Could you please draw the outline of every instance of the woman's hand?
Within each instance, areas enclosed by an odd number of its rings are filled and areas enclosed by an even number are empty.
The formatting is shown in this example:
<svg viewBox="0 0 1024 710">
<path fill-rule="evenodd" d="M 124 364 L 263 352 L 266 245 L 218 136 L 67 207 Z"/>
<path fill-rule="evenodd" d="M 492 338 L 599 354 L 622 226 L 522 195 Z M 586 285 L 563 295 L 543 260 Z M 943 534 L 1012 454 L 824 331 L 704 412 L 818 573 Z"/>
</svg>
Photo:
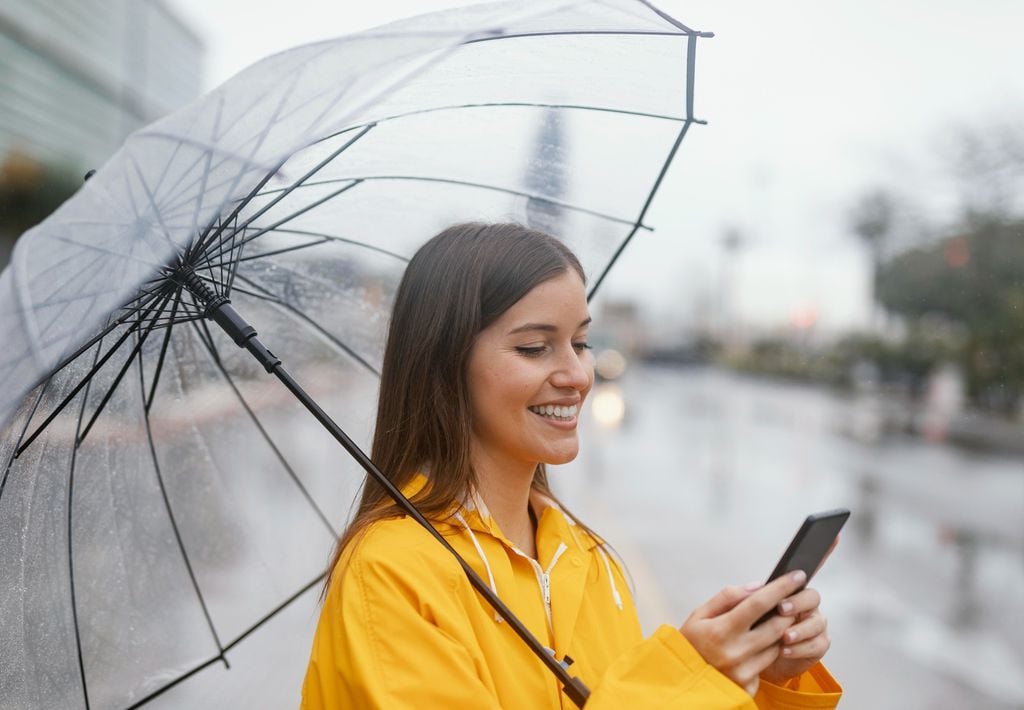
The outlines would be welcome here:
<svg viewBox="0 0 1024 710">
<path fill-rule="evenodd" d="M 820 595 L 816 590 L 808 588 L 783 601 L 780 607 L 780 614 L 794 619 L 795 623 L 785 631 L 780 655 L 761 674 L 761 678 L 776 684 L 781 684 L 801 674 L 820 661 L 830 647 L 830 640 L 827 634 L 827 618 L 819 611 Z"/>
<path fill-rule="evenodd" d="M 752 696 L 757 693 L 760 675 L 780 660 L 781 640 L 785 631 L 794 625 L 797 599 L 802 609 L 808 607 L 809 599 L 796 592 L 806 580 L 806 575 L 801 571 L 782 576 L 768 585 L 750 585 L 746 587 L 726 587 L 691 614 L 680 628 L 681 632 L 707 662 L 736 683 Z M 785 601 L 791 601 L 795 607 L 787 614 L 774 616 L 755 628 L 750 627 L 765 613 Z M 814 622 L 807 618 L 796 625 L 812 622 L 803 629 L 812 630 Z M 789 661 L 791 656 L 781 660 Z"/>
</svg>

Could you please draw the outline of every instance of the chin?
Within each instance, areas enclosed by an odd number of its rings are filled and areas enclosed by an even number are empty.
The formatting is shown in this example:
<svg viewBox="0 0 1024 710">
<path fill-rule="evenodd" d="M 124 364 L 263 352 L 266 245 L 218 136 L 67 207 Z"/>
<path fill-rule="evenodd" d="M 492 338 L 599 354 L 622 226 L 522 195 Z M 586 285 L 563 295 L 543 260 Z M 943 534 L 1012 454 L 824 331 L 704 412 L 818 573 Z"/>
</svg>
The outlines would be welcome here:
<svg viewBox="0 0 1024 710">
<path fill-rule="evenodd" d="M 569 463 L 577 458 L 579 451 L 579 447 L 578 446 L 570 450 L 558 452 L 550 452 L 540 460 L 542 463 L 550 465 L 559 465 Z"/>
</svg>

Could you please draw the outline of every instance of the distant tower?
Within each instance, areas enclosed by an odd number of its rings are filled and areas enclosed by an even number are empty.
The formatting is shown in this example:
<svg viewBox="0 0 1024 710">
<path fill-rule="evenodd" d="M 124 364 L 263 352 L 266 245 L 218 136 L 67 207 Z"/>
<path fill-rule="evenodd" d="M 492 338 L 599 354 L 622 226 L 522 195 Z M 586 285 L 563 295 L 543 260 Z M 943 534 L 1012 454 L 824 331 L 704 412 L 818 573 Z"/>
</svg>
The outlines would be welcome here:
<svg viewBox="0 0 1024 710">
<path fill-rule="evenodd" d="M 556 235 L 561 234 L 565 209 L 547 200 L 560 200 L 565 196 L 567 180 L 565 169 L 567 150 L 563 120 L 558 109 L 548 108 L 543 114 L 532 154 L 528 163 L 525 181 L 527 191 L 547 199 L 528 198 L 526 209 L 527 226 Z"/>
</svg>

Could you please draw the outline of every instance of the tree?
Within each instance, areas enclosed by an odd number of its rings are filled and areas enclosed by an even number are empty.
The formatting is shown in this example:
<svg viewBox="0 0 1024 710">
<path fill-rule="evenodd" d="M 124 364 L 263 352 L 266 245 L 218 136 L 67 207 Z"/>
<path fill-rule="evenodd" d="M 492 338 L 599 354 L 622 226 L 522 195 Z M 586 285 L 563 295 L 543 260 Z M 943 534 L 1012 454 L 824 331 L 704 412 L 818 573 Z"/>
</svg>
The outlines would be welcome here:
<svg viewBox="0 0 1024 710">
<path fill-rule="evenodd" d="M 967 376 L 969 392 L 976 403 L 991 409 L 1011 411 L 1024 391 L 1024 220 L 1008 221 L 998 216 L 985 220 L 975 213 L 969 227 L 930 246 L 909 250 L 886 261 L 878 274 L 878 298 L 886 309 L 916 325 L 945 322 L 957 324 L 965 335 L 960 350 L 960 363 Z"/>
<path fill-rule="evenodd" d="M 878 276 L 884 249 L 893 225 L 895 208 L 893 198 L 884 190 L 876 189 L 862 195 L 849 214 L 849 224 L 851 229 L 868 247 L 871 259 L 870 301 L 872 310 L 872 324 L 877 326 L 876 315 L 878 303 Z"/>
</svg>

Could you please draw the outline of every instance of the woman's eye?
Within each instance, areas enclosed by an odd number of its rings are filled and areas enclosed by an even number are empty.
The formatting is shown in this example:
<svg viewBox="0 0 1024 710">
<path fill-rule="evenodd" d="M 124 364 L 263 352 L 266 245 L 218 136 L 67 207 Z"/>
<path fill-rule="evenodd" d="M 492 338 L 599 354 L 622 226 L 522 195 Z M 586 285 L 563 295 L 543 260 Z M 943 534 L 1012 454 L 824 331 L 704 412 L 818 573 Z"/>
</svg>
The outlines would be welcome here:
<svg viewBox="0 0 1024 710">
<path fill-rule="evenodd" d="M 573 343 L 573 347 L 578 351 L 581 352 L 592 349 L 592 346 L 588 343 L 584 341 L 582 342 L 577 342 Z"/>
<path fill-rule="evenodd" d="M 515 348 L 517 352 L 526 356 L 535 357 L 543 354 L 546 349 L 544 346 L 519 346 Z"/>
</svg>

